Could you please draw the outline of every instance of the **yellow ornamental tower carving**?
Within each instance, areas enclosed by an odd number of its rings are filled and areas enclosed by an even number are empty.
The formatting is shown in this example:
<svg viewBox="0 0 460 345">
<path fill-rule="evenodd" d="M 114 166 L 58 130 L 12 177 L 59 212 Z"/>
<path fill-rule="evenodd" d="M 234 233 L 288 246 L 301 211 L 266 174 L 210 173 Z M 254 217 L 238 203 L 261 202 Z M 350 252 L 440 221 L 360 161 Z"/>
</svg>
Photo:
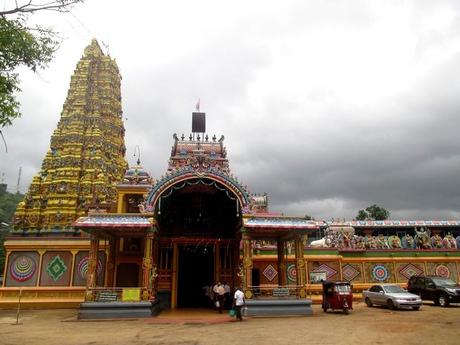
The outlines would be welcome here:
<svg viewBox="0 0 460 345">
<path fill-rule="evenodd" d="M 93 39 L 90 45 L 85 48 L 83 56 L 78 63 L 71 79 L 67 97 L 64 103 L 61 118 L 51 138 L 49 150 L 44 158 L 40 172 L 35 176 L 24 199 L 18 206 L 14 219 L 14 233 L 64 233 L 74 231 L 69 227 L 74 220 L 85 214 L 90 205 L 108 208 L 116 202 L 116 184 L 122 180 L 127 167 L 124 157 L 125 152 L 124 135 L 125 131 L 122 119 L 121 92 L 120 87 L 121 77 L 116 62 L 109 56 L 104 54 L 97 41 Z"/>
</svg>

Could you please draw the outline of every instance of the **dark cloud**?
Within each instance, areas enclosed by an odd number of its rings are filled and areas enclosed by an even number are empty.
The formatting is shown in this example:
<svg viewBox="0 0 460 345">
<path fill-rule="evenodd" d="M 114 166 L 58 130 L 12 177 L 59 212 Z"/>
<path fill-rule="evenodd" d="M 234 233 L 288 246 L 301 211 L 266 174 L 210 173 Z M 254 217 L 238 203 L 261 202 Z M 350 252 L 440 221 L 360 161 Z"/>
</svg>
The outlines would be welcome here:
<svg viewBox="0 0 460 345">
<path fill-rule="evenodd" d="M 171 17 L 175 10 L 173 5 L 164 5 L 147 18 L 147 14 L 123 13 L 115 7 L 102 26 L 93 14 L 101 4 L 86 4 L 78 15 L 83 22 L 109 41 L 111 54 L 116 57 L 123 76 L 122 90 L 128 152 L 127 159 L 133 164 L 134 145 L 140 145 L 143 165 L 157 178 L 166 170 L 173 133 L 188 134 L 191 126 L 191 113 L 198 98 L 207 114 L 208 133 L 224 134 L 232 170 L 253 193 L 269 192 L 272 210 L 295 215 L 309 214 L 318 218 L 344 217 L 353 218 L 359 209 L 377 203 L 390 210 L 393 218 L 460 218 L 460 185 L 457 181 L 460 171 L 460 142 L 456 139 L 460 121 L 458 114 L 460 107 L 460 51 L 457 38 L 460 27 L 459 5 L 455 2 L 409 2 L 407 7 L 394 3 L 371 3 L 365 0 L 352 5 L 337 1 L 323 3 L 313 2 L 257 5 L 245 3 L 245 12 L 236 5 L 220 9 L 209 3 L 199 1 L 193 5 L 184 4 L 186 13 Z M 43 76 L 46 81 L 26 77 L 22 101 L 25 117 L 7 131 L 11 151 L 1 157 L 1 170 L 7 172 L 8 183 L 13 185 L 18 166 L 23 165 L 24 180 L 30 181 L 33 171 L 38 170 L 59 116 L 71 73 L 90 36 L 70 32 L 54 64 Z M 132 24 L 119 26 L 121 18 Z"/>
</svg>

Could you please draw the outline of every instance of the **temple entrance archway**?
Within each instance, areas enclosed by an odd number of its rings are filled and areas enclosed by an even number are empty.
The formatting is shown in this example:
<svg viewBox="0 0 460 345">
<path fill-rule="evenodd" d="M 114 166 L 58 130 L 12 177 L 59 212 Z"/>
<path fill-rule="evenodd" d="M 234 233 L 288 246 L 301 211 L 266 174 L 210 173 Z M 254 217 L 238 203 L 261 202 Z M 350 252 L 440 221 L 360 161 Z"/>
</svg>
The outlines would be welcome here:
<svg viewBox="0 0 460 345">
<path fill-rule="evenodd" d="M 209 178 L 194 177 L 189 179 L 179 181 L 171 185 L 159 195 L 154 206 L 154 212 L 157 223 L 159 239 L 164 243 L 173 243 L 171 275 L 171 307 L 208 307 L 212 305 L 205 297 L 203 287 L 211 285 L 218 281 L 226 281 L 233 287 L 237 282 L 236 271 L 238 266 L 240 231 L 242 222 L 240 200 L 233 191 L 222 183 Z"/>
</svg>

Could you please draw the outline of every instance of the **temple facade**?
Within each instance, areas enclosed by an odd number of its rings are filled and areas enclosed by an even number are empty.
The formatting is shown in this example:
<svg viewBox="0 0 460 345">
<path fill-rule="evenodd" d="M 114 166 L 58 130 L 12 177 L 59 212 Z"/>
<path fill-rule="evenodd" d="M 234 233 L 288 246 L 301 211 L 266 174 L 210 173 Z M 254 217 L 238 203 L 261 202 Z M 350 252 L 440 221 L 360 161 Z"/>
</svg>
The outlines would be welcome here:
<svg viewBox="0 0 460 345">
<path fill-rule="evenodd" d="M 252 194 L 232 173 L 224 144 L 224 138 L 205 134 L 173 135 L 171 153 L 164 175 L 156 179 L 149 175 L 138 160 L 134 166 L 128 168 L 124 158 L 125 152 L 120 90 L 120 76 L 115 61 L 103 53 L 94 39 L 85 50 L 72 78 L 60 121 L 51 139 L 50 148 L 22 203 L 18 207 L 14 220 L 14 231 L 4 244 L 7 252 L 3 284 L 0 290 L 0 307 L 14 305 L 20 292 L 24 303 L 31 305 L 77 306 L 82 302 L 140 301 L 161 304 L 160 308 L 204 307 L 203 288 L 219 281 L 228 283 L 231 287 L 242 286 L 247 298 L 261 298 L 278 296 L 315 299 L 321 288 L 321 280 L 350 281 L 357 295 L 364 289 L 377 282 L 392 282 L 404 285 L 412 275 L 437 274 L 460 281 L 460 221 L 408 221 L 398 220 L 376 221 L 327 221 L 283 216 L 269 211 L 269 196 Z"/>
</svg>

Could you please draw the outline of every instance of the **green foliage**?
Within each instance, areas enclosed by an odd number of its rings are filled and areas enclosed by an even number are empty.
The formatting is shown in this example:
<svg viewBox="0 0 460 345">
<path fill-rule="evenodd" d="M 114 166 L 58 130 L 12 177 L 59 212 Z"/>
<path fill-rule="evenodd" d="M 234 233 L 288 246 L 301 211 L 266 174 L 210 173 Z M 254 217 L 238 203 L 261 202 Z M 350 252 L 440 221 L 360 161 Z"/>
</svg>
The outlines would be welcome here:
<svg viewBox="0 0 460 345">
<path fill-rule="evenodd" d="M 23 199 L 24 195 L 20 194 L 12 194 L 0 189 L 0 224 L 11 224 L 11 223 L 17 204 Z M 5 259 L 5 251 L 3 245 L 6 234 L 7 235 L 8 231 L 12 229 L 12 226 L 0 225 L 0 274 L 4 273 L 3 272 Z"/>
<path fill-rule="evenodd" d="M 358 211 L 358 215 L 356 216 L 356 220 L 383 220 L 388 219 L 390 215 L 389 211 L 375 204 L 368 207 L 364 210 L 360 210 Z"/>
<path fill-rule="evenodd" d="M 356 215 L 356 220 L 366 220 L 368 217 L 368 213 L 364 210 L 359 210 L 358 213 L 357 217 Z"/>
<path fill-rule="evenodd" d="M 14 70 L 20 66 L 24 66 L 35 72 L 39 69 L 45 68 L 52 58 L 53 54 L 59 42 L 55 38 L 55 34 L 52 30 L 43 28 L 39 26 L 32 28 L 27 27 L 24 16 L 20 16 L 14 19 L 8 19 L 4 16 L 0 18 L 0 127 L 4 127 L 11 124 L 13 120 L 21 115 L 19 111 L 19 103 L 16 99 L 16 94 L 20 91 L 18 75 Z"/>
<path fill-rule="evenodd" d="M 18 74 L 15 70 L 21 66 L 26 67 L 35 72 L 39 69 L 45 68 L 52 59 L 53 55 L 59 44 L 56 33 L 51 29 L 36 25 L 32 27 L 27 25 L 28 16 L 43 11 L 68 12 L 73 5 L 84 2 L 82 0 L 18 0 L 2 5 L 0 12 L 0 128 L 11 125 L 13 120 L 21 116 L 19 109 L 19 103 L 15 97 L 20 90 Z"/>
</svg>

